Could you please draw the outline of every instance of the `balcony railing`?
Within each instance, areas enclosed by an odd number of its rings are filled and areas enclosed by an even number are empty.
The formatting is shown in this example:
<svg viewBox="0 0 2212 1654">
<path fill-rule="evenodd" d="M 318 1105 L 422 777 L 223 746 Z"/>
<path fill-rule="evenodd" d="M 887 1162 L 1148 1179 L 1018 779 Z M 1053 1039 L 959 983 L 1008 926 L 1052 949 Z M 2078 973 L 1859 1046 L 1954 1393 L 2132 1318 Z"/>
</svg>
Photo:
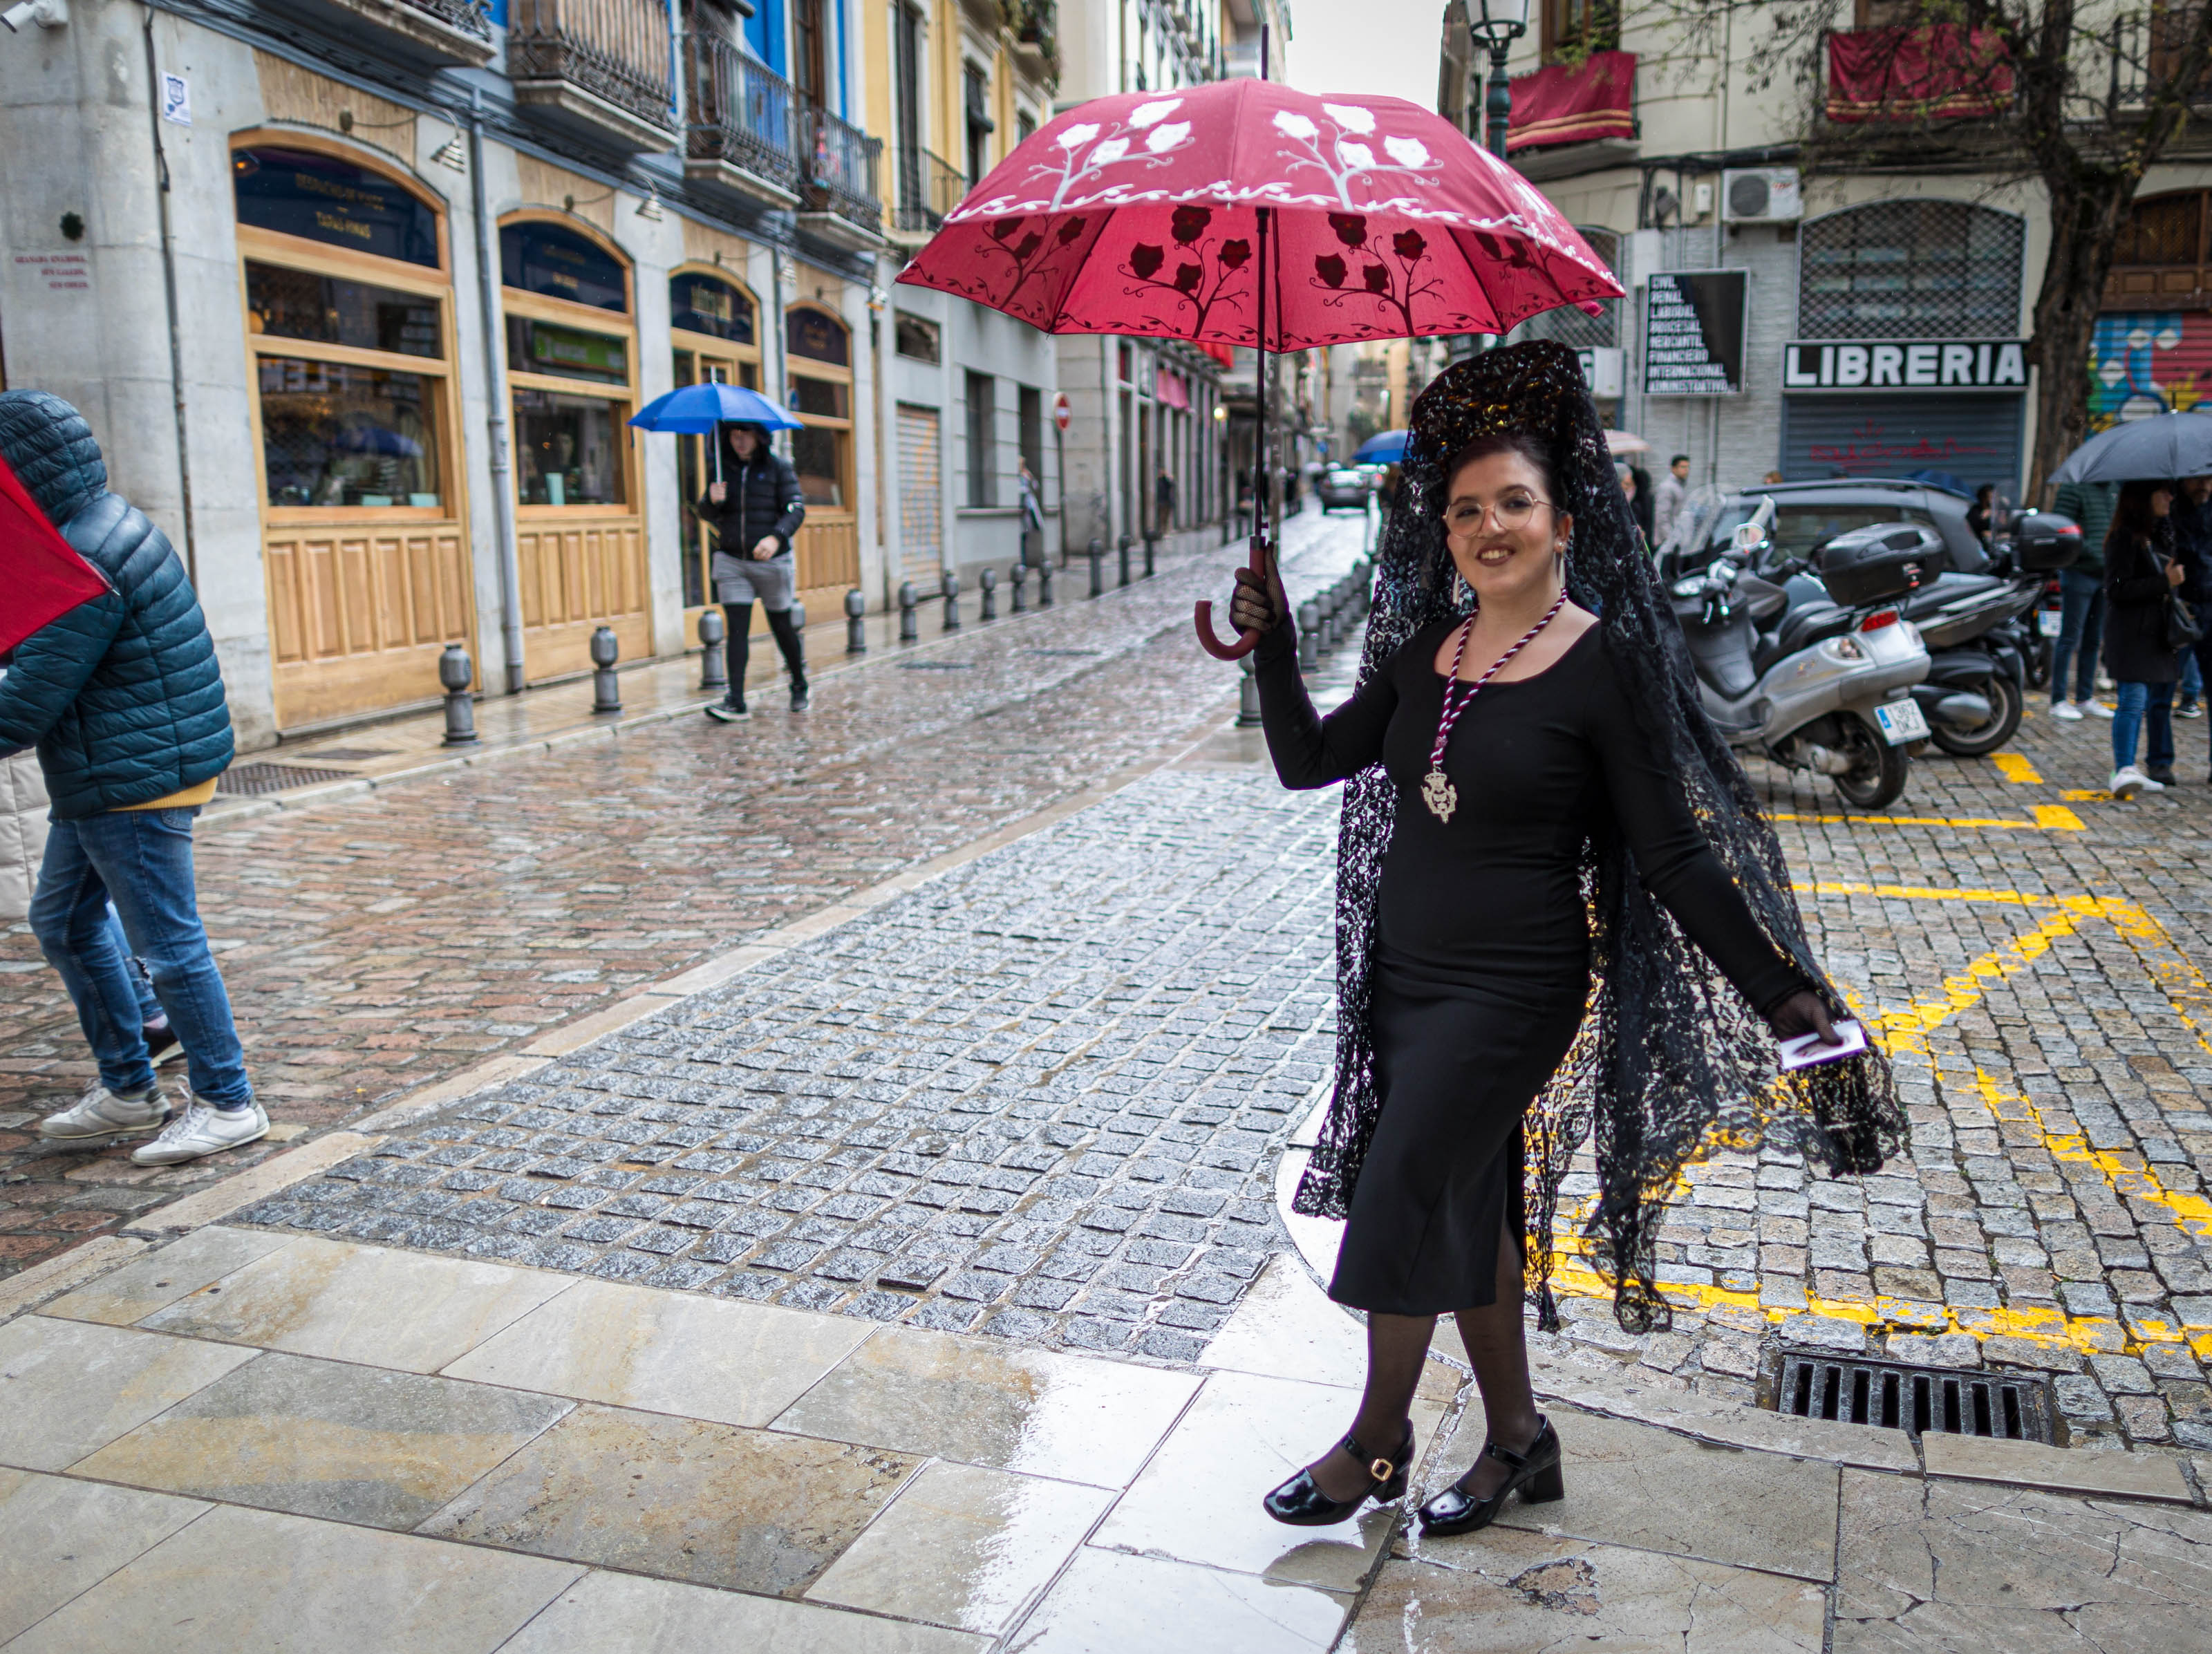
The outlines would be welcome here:
<svg viewBox="0 0 2212 1654">
<path fill-rule="evenodd" d="M 667 13 L 659 0 L 516 0 L 507 45 L 508 73 L 519 87 L 568 87 L 634 118 L 644 125 L 665 131 L 671 124 L 672 85 L 667 45 Z"/>
<path fill-rule="evenodd" d="M 343 43 L 365 47 L 380 58 L 411 66 L 484 66 L 495 54 L 488 0 L 276 0 L 276 10 L 301 18 Z"/>
<path fill-rule="evenodd" d="M 691 112 L 685 153 L 690 161 L 725 162 L 786 192 L 795 193 L 800 181 L 799 109 L 792 86 L 785 80 L 721 38 L 695 33 L 685 36 Z"/>
<path fill-rule="evenodd" d="M 400 3 L 462 33 L 487 42 L 492 38 L 489 0 L 399 0 Z"/>
<path fill-rule="evenodd" d="M 805 112 L 810 135 L 805 176 L 808 209 L 836 215 L 874 236 L 879 232 L 880 211 L 878 187 L 878 162 L 883 143 L 824 110 L 809 109 Z"/>
<path fill-rule="evenodd" d="M 942 158 L 922 148 L 902 146 L 898 152 L 897 204 L 894 217 L 895 228 L 902 233 L 933 234 L 965 193 L 968 185 L 966 175 Z"/>
</svg>

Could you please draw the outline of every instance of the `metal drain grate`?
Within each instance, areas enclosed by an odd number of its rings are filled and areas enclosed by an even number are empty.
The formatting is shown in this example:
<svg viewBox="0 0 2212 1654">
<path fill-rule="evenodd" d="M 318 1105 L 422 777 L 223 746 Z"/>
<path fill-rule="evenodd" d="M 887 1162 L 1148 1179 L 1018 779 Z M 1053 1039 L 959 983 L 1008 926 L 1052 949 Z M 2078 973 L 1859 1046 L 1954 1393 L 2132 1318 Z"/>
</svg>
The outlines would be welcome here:
<svg viewBox="0 0 2212 1654">
<path fill-rule="evenodd" d="M 2054 1408 L 2047 1378 L 2038 1376 L 1995 1373 L 1836 1357 L 1814 1352 L 1784 1350 L 1773 1393 L 1777 1411 L 1796 1416 L 1902 1429 L 1915 1438 L 1927 1432 L 1993 1437 L 2047 1444 L 2053 1441 Z"/>
<path fill-rule="evenodd" d="M 291 788 L 352 778 L 352 770 L 258 762 L 234 766 L 220 776 L 216 789 L 219 794 L 240 795 L 262 795 Z"/>
</svg>

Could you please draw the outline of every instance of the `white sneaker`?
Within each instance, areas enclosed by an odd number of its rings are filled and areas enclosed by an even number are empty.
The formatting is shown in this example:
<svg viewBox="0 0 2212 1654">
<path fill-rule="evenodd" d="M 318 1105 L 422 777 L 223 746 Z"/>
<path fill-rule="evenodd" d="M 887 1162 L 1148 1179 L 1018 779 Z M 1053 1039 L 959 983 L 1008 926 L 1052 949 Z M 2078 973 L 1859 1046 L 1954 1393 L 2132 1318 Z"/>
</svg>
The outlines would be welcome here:
<svg viewBox="0 0 2212 1654">
<path fill-rule="evenodd" d="M 2113 771 L 2108 788 L 2115 798 L 2124 800 L 2132 799 L 2140 793 L 2164 791 L 2161 785 L 2153 781 L 2136 766 L 2128 765 Z"/>
<path fill-rule="evenodd" d="M 2051 715 L 2057 720 L 2070 721 L 2080 721 L 2085 715 L 2081 708 L 2071 702 L 2061 700 L 2054 702 L 2051 707 Z"/>
<path fill-rule="evenodd" d="M 2081 711 L 2091 716 L 2108 720 L 2115 716 L 2113 710 L 2095 701 L 2078 703 Z"/>
<path fill-rule="evenodd" d="M 240 1110 L 219 1110 L 194 1097 L 157 1138 L 133 1151 L 132 1162 L 141 1165 L 176 1164 L 257 1140 L 268 1134 L 270 1121 L 258 1102 Z"/>
<path fill-rule="evenodd" d="M 76 1105 L 44 1119 L 37 1128 L 39 1136 L 52 1140 L 86 1140 L 147 1132 L 160 1127 L 168 1114 L 168 1106 L 157 1082 L 136 1093 L 115 1093 L 96 1080 Z"/>
</svg>

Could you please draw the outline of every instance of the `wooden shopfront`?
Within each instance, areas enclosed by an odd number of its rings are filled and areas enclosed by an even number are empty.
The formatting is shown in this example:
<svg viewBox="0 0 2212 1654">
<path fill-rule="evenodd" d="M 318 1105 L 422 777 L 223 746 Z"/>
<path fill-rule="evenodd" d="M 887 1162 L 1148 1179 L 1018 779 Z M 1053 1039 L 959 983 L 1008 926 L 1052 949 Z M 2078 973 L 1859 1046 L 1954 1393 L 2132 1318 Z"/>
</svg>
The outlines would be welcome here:
<svg viewBox="0 0 2212 1654">
<path fill-rule="evenodd" d="M 806 519 L 798 536 L 796 577 L 811 622 L 839 613 L 844 593 L 860 583 L 860 547 L 854 489 L 854 392 L 850 334 L 842 319 L 824 307 L 803 302 L 789 307 L 786 314 L 786 362 L 789 410 L 803 428 L 790 433 L 791 454 L 806 504 Z"/>
<path fill-rule="evenodd" d="M 276 723 L 290 731 L 437 698 L 438 655 L 448 642 L 474 645 L 472 581 L 453 381 L 453 321 L 447 224 L 434 197 L 344 145 L 291 132 L 240 136 L 231 151 L 256 447 Z"/>
<path fill-rule="evenodd" d="M 714 265 L 703 263 L 679 267 L 670 277 L 670 306 L 674 384 L 678 386 L 709 382 L 726 383 L 757 391 L 762 387 L 758 306 L 749 290 Z M 684 435 L 677 439 L 684 552 L 684 591 L 687 636 L 695 630 L 699 611 L 712 599 L 708 566 L 716 532 L 693 508 L 731 462 L 726 450 L 717 459 L 709 435 Z M 755 614 L 755 630 L 765 630 L 764 615 Z"/>
<path fill-rule="evenodd" d="M 613 629 L 626 661 L 652 654 L 648 581 L 635 434 L 625 423 L 637 401 L 637 346 L 632 266 L 611 241 L 563 214 L 523 214 L 502 221 L 500 229 L 503 310 L 514 435 L 517 538 L 528 679 L 536 683 L 589 669 L 589 637 L 601 624 Z"/>
</svg>

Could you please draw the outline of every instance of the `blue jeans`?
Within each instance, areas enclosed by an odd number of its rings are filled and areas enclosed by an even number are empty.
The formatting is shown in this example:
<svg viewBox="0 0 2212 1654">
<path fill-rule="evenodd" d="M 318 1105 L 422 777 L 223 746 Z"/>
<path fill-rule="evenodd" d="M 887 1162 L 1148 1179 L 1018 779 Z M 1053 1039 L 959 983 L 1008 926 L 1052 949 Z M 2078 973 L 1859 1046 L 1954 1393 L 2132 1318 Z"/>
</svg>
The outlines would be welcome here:
<svg viewBox="0 0 2212 1654">
<path fill-rule="evenodd" d="M 2195 701 L 2202 697 L 2203 684 L 2203 675 L 2197 655 L 2194 651 L 2183 653 L 2181 660 L 2181 677 L 2179 684 L 2179 696 L 2182 700 Z"/>
<path fill-rule="evenodd" d="M 2175 759 L 2171 710 L 2175 684 L 2169 683 L 2120 682 L 2118 685 L 2117 707 L 2112 727 L 2112 742 L 2115 769 L 2124 768 L 2135 763 L 2139 727 L 2148 725 L 2146 769 L 2156 770 L 2170 769 Z"/>
<path fill-rule="evenodd" d="M 145 962 L 155 993 L 185 1051 L 191 1090 L 199 1099 L 218 1108 L 243 1108 L 253 1098 L 225 988 L 197 910 L 191 848 L 195 808 L 106 812 L 78 820 L 52 822 L 29 917 L 32 930 L 67 988 L 106 1087 L 115 1092 L 136 1091 L 152 1082 L 154 1073 L 142 1031 L 143 1003 L 128 958 L 134 952 Z M 110 918 L 111 897 L 122 934 Z"/>
<path fill-rule="evenodd" d="M 2062 629 L 2054 647 L 2049 690 L 2053 703 L 2069 698 L 2065 691 L 2069 663 L 2079 660 L 2076 688 L 2070 699 L 2085 703 L 2093 697 L 2100 647 L 2104 604 L 2102 575 L 2061 569 Z"/>
</svg>

